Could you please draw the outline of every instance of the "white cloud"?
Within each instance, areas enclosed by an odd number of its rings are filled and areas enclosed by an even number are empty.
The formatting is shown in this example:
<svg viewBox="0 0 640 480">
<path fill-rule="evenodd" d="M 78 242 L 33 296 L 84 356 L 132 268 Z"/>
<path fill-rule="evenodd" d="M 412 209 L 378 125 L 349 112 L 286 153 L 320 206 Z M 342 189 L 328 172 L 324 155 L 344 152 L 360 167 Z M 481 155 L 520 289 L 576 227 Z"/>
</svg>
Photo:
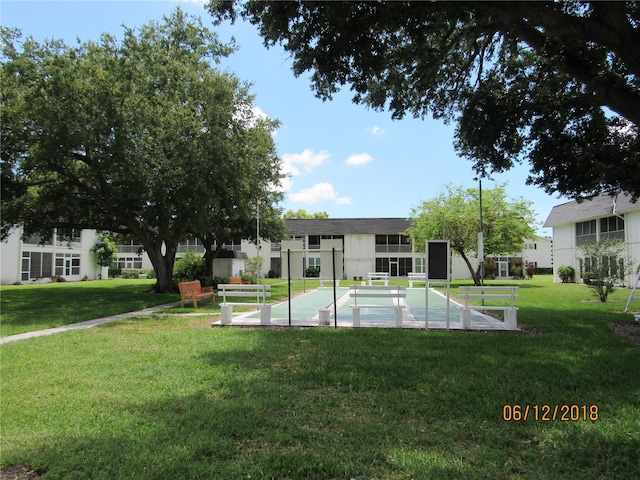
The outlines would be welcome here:
<svg viewBox="0 0 640 480">
<path fill-rule="evenodd" d="M 309 188 L 304 189 L 297 193 L 291 193 L 289 197 L 292 201 L 309 204 L 313 204 L 329 200 L 334 200 L 336 204 L 347 204 L 351 203 L 351 197 L 340 197 L 338 193 L 329 182 L 321 182 Z"/>
<path fill-rule="evenodd" d="M 305 149 L 302 153 L 296 154 L 284 154 L 282 157 L 282 172 L 288 176 L 297 176 L 302 175 L 299 166 L 303 166 L 306 173 L 310 172 L 313 168 L 322 164 L 330 156 L 328 152 L 324 151 L 317 153 L 314 152 L 310 149 Z"/>
<path fill-rule="evenodd" d="M 374 126 L 367 130 L 372 134 L 376 136 L 383 135 L 387 132 L 383 128 L 378 126 Z"/>
<path fill-rule="evenodd" d="M 348 157 L 346 161 L 346 164 L 351 165 L 363 165 L 368 163 L 372 161 L 373 157 L 370 155 L 366 153 L 362 153 L 358 154 L 354 154 Z"/>
<path fill-rule="evenodd" d="M 264 111 L 258 106 L 256 105 L 252 105 L 251 109 L 252 115 L 253 113 L 254 118 L 261 119 L 267 119 L 268 117 Z"/>
</svg>

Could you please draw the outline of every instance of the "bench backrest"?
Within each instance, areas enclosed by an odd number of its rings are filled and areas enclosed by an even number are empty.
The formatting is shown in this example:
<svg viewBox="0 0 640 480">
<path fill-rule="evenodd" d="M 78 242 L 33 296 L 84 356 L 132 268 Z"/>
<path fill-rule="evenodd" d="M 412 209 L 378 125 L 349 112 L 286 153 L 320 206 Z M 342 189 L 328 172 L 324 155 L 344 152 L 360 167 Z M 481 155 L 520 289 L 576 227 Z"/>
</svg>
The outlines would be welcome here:
<svg viewBox="0 0 640 480">
<path fill-rule="evenodd" d="M 424 273 L 416 273 L 410 272 L 408 275 L 409 278 L 418 279 L 426 279 L 426 274 Z"/>
<path fill-rule="evenodd" d="M 369 272 L 368 274 L 368 278 L 371 279 L 379 278 L 380 279 L 385 279 L 389 278 L 389 273 L 385 272 Z"/>
<path fill-rule="evenodd" d="M 406 298 L 406 287 L 396 286 L 366 286 L 352 285 L 350 288 L 350 297 L 355 299 L 354 300 L 355 305 L 357 305 L 357 298 L 388 298 L 397 299 L 400 304 L 400 298 Z"/>
<path fill-rule="evenodd" d="M 223 297 L 223 303 L 226 303 L 226 297 L 243 297 L 256 298 L 256 303 L 266 303 L 266 298 L 271 296 L 271 291 L 270 293 L 271 285 L 240 284 L 219 284 L 218 287 L 219 290 L 218 295 Z"/>
<path fill-rule="evenodd" d="M 233 285 L 241 284 L 243 283 L 242 278 L 241 276 L 233 276 L 229 278 L 229 284 L 235 284 Z"/>
<path fill-rule="evenodd" d="M 200 280 L 193 280 L 195 281 L 183 282 L 179 282 L 179 288 L 181 295 L 185 295 L 193 292 L 200 293 L 202 289 Z"/>
<path fill-rule="evenodd" d="M 515 306 L 515 300 L 519 298 L 518 292 L 520 287 L 514 286 L 463 286 L 459 288 L 459 298 L 464 299 L 465 301 L 465 306 L 468 306 L 468 299 L 495 300 L 507 300 L 511 302 L 511 306 Z"/>
</svg>

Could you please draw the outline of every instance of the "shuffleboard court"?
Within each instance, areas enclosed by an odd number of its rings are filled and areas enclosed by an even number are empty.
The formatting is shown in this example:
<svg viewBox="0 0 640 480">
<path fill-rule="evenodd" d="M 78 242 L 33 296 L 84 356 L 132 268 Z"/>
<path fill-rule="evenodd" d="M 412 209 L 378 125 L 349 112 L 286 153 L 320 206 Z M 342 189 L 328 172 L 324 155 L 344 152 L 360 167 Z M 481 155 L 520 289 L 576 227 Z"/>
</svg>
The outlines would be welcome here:
<svg viewBox="0 0 640 480">
<path fill-rule="evenodd" d="M 350 295 L 351 290 L 347 287 L 336 287 L 337 300 L 334 307 L 334 287 L 326 287 L 312 290 L 292 298 L 290 305 L 288 300 L 271 305 L 271 326 L 289 326 L 289 310 L 291 314 L 291 326 L 298 327 L 319 326 L 320 310 L 329 310 L 330 326 L 353 327 L 353 314 L 354 300 Z M 360 307 L 360 328 L 397 328 L 395 305 L 400 305 L 402 312 L 402 328 L 425 329 L 425 288 L 405 289 L 406 297 L 398 299 L 388 298 L 368 298 L 365 307 Z M 447 312 L 449 316 L 449 329 L 463 329 L 459 311 L 459 304 L 450 299 L 447 310 L 447 297 L 433 289 L 429 289 L 428 329 L 447 329 Z M 470 330 L 508 330 L 503 321 L 493 317 L 472 311 Z M 238 312 L 233 317 L 231 325 L 244 326 L 260 326 L 260 311 Z M 338 321 L 336 323 L 334 313 L 337 307 Z M 214 322 L 214 326 L 221 322 Z"/>
</svg>

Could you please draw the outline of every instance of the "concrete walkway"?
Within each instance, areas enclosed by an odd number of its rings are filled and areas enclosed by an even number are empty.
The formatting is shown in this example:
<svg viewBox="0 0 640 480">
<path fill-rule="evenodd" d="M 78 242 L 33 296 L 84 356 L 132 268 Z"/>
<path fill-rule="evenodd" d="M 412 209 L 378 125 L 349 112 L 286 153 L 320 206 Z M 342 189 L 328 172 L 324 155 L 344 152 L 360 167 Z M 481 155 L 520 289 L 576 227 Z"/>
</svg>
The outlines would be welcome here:
<svg viewBox="0 0 640 480">
<path fill-rule="evenodd" d="M 4 344 L 16 341 L 39 337 L 74 330 L 85 329 L 104 324 L 128 318 L 147 315 L 151 314 L 161 309 L 171 308 L 180 305 L 180 301 L 151 307 L 142 310 L 124 313 L 107 317 L 89 320 L 57 327 L 18 334 L 0 338 L 0 344 Z"/>
</svg>

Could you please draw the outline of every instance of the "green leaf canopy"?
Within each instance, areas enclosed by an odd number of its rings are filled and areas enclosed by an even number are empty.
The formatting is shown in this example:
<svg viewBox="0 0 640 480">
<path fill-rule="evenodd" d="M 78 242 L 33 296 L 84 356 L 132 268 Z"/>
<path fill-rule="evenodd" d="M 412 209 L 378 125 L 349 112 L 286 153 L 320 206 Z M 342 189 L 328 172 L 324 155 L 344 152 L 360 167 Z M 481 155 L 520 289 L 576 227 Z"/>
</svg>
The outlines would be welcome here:
<svg viewBox="0 0 640 480">
<path fill-rule="evenodd" d="M 455 146 L 460 154 L 472 160 L 476 171 L 483 175 L 508 169 L 516 163 L 529 162 L 531 171 L 528 182 L 571 197 L 589 197 L 599 193 L 626 191 L 636 198 L 640 195 L 640 48 L 640 2 L 555 1 L 551 2 L 440 2 L 436 1 L 326 2 L 306 1 L 290 2 L 251 0 L 242 2 L 212 1 L 209 9 L 220 20 L 241 15 L 257 26 L 267 46 L 279 43 L 293 55 L 293 71 L 298 76 L 309 70 L 313 88 L 319 98 L 328 99 L 343 86 L 350 86 L 354 101 L 379 110 L 389 109 L 395 119 L 409 114 L 457 121 Z"/>
<path fill-rule="evenodd" d="M 29 38 L 16 48 L 17 34 L 3 29 L 2 112 L 8 114 L 2 125 L 2 176 L 8 180 L 13 194 L 3 200 L 3 225 L 22 224 L 27 232 L 43 232 L 54 227 L 91 228 L 133 235 L 141 242 L 155 267 L 159 291 L 169 291 L 177 243 L 187 235 L 200 235 L 221 228 L 212 222 L 227 222 L 228 229 L 239 229 L 237 222 L 247 223 L 256 201 L 277 202 L 280 166 L 271 135 L 277 123 L 267 119 L 255 120 L 250 116 L 252 100 L 247 87 L 232 75 L 219 72 L 214 66 L 221 56 L 230 54 L 233 48 L 221 44 L 213 33 L 178 9 L 161 23 L 153 22 L 136 30 L 126 28 L 121 41 L 105 33 L 99 42 L 86 42 L 72 48 L 56 40 L 40 44 Z"/>
</svg>

